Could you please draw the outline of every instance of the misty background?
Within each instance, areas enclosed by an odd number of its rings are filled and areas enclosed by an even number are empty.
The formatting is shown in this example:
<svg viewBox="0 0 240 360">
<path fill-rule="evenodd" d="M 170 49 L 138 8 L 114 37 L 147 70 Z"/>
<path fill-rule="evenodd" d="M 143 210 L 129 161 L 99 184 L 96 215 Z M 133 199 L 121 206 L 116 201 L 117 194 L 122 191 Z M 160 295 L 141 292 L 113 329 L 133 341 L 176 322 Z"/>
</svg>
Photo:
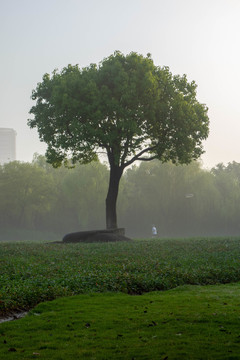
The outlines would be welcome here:
<svg viewBox="0 0 240 360">
<path fill-rule="evenodd" d="M 240 231 L 239 215 L 240 211 L 240 163 L 232 162 L 227 165 L 219 164 L 210 170 L 203 169 L 200 162 L 194 162 L 189 165 L 177 166 L 170 163 L 161 164 L 158 160 L 131 167 L 125 172 L 121 181 L 117 208 L 118 214 L 118 226 L 126 228 L 126 235 L 135 238 L 150 238 L 152 224 L 156 225 L 159 238 L 171 237 L 221 236 L 225 235 L 230 236 L 239 235 Z M 105 228 L 105 199 L 107 191 L 109 172 L 107 165 L 97 162 L 86 165 L 79 165 L 73 169 L 61 168 L 55 169 L 47 163 L 42 155 L 35 155 L 32 163 L 11 162 L 0 167 L 0 225 L 1 231 L 0 240 L 27 239 L 27 231 L 30 238 L 36 240 L 38 231 L 40 237 L 47 239 L 61 239 L 66 233 L 70 232 Z"/>
<path fill-rule="evenodd" d="M 40 142 L 36 131 L 27 127 L 28 112 L 34 104 L 30 99 L 32 91 L 45 73 L 51 73 L 55 68 L 61 69 L 69 64 L 78 64 L 81 68 L 92 63 L 98 63 L 117 49 L 126 55 L 132 51 L 145 55 L 151 52 L 155 65 L 168 66 L 173 74 L 186 75 L 189 81 L 195 80 L 198 86 L 198 100 L 208 106 L 210 122 L 210 136 L 204 144 L 205 152 L 202 158 L 204 168 L 210 169 L 220 162 L 226 164 L 233 161 L 240 162 L 239 134 L 240 130 L 239 86 L 240 74 L 239 68 L 240 58 L 239 36 L 240 30 L 240 0 L 124 0 L 120 1 L 114 0 L 44 0 L 40 1 L 28 0 L 0 0 L 0 42 L 1 46 L 0 89 L 0 128 L 12 128 L 17 131 L 17 160 L 31 162 L 34 153 L 45 154 L 46 145 Z"/>
</svg>

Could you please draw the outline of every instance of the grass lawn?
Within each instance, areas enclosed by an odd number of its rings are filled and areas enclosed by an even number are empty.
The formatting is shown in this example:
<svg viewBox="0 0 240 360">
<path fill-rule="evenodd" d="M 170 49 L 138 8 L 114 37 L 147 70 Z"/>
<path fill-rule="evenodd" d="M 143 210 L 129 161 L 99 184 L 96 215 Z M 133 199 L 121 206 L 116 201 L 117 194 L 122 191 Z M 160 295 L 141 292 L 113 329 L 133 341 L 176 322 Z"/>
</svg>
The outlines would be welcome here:
<svg viewBox="0 0 240 360">
<path fill-rule="evenodd" d="M 0 359 L 12 360 L 17 359 L 44 359 L 48 360 L 85 359 L 156 359 L 160 360 L 167 359 L 214 359 L 240 359 L 240 283 L 235 284 L 207 286 L 183 286 L 167 291 L 153 292 L 138 296 L 133 296 L 121 293 L 95 293 L 62 298 L 49 302 L 42 303 L 32 310 L 25 318 L 11 322 L 0 324 Z"/>
</svg>

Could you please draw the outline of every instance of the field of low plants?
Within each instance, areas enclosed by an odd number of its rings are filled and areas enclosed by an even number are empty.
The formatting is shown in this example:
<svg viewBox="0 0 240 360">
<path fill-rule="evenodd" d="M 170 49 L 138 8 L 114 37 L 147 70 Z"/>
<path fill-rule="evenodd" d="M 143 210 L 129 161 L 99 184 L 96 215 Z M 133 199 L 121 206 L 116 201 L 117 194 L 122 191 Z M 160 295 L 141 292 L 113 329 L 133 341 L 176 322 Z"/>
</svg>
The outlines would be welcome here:
<svg viewBox="0 0 240 360">
<path fill-rule="evenodd" d="M 13 311 L 28 309 L 43 301 L 54 299 L 58 297 L 95 292 L 122 292 L 135 295 L 158 290 L 166 290 L 187 284 L 202 285 L 221 284 L 240 281 L 240 238 L 218 238 L 214 239 L 163 239 L 135 240 L 131 242 L 85 244 L 25 243 L 12 243 L 4 242 L 0 243 L 0 315 L 2 316 Z"/>
</svg>

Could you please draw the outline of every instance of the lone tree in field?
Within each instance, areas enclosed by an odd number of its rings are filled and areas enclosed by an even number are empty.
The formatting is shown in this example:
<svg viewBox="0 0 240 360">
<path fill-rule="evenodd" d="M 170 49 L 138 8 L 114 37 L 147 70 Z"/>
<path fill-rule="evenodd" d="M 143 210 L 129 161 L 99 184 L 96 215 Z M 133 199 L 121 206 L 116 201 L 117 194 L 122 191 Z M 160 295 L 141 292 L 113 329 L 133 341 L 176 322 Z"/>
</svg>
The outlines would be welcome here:
<svg viewBox="0 0 240 360">
<path fill-rule="evenodd" d="M 69 65 L 60 72 L 54 71 L 51 76 L 45 73 L 42 81 L 32 93 L 32 99 L 36 101 L 36 105 L 31 108 L 30 112 L 34 117 L 27 122 L 31 128 L 37 128 L 41 141 L 46 142 L 48 146 L 46 154 L 47 159 L 55 168 L 71 159 L 72 162 L 88 163 L 98 158 L 96 154 L 104 149 L 108 158 L 110 169 L 110 175 L 109 186 L 106 201 L 106 223 L 107 229 L 117 228 L 116 205 L 120 180 L 125 168 L 136 161 L 149 161 L 156 159 L 165 162 L 170 160 L 174 163 L 186 164 L 197 158 L 203 153 L 202 140 L 207 139 L 209 122 L 206 106 L 198 102 L 196 98 L 196 86 L 195 82 L 188 83 L 186 76 L 173 76 L 167 67 L 162 68 L 155 66 L 150 56 L 145 57 L 136 53 L 131 53 L 125 56 L 118 51 L 102 61 L 99 65 L 92 64 L 88 67 L 81 69 L 77 66 Z"/>
</svg>

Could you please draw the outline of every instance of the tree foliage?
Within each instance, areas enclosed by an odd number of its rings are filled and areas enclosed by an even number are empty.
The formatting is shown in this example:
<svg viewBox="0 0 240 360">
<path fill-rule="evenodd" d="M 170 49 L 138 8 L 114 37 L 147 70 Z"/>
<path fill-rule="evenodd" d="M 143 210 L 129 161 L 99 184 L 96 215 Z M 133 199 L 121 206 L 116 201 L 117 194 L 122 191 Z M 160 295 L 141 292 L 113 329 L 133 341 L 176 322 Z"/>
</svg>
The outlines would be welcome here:
<svg viewBox="0 0 240 360">
<path fill-rule="evenodd" d="M 125 56 L 116 51 L 112 56 L 102 61 L 98 67 L 94 64 L 81 70 L 78 66 L 69 65 L 60 72 L 54 71 L 52 75 L 45 74 L 42 81 L 33 92 L 32 99 L 38 102 L 29 112 L 34 115 L 34 119 L 29 120 L 30 127 L 37 127 L 41 139 L 48 144 L 47 157 L 55 166 L 67 159 L 70 151 L 72 161 L 89 162 L 96 158 L 97 151 L 102 148 L 107 151 L 110 162 L 126 167 L 136 160 L 143 160 L 143 153 L 165 161 L 170 160 L 181 163 L 187 163 L 202 154 L 202 140 L 208 136 L 208 125 L 207 108 L 196 100 L 196 86 L 195 82 L 188 83 L 186 76 L 173 76 L 167 67 L 156 67 L 150 57 L 145 58 L 135 53 Z"/>
</svg>

